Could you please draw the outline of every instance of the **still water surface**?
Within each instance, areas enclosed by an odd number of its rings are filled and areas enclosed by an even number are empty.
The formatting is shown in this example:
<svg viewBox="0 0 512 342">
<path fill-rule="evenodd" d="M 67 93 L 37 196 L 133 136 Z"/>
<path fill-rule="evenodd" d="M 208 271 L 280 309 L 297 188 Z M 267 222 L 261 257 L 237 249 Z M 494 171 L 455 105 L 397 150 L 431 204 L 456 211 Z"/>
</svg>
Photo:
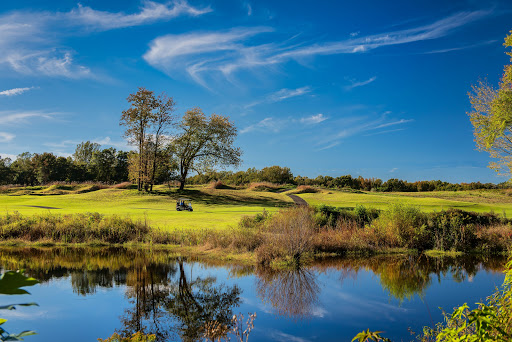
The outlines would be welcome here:
<svg viewBox="0 0 512 342">
<path fill-rule="evenodd" d="M 257 313 L 250 341 L 350 341 L 355 334 L 367 328 L 384 331 L 386 336 L 396 341 L 413 339 L 408 330 L 420 331 L 422 327 L 442 320 L 441 307 L 448 311 L 464 302 L 475 303 L 484 298 L 503 282 L 504 258 L 432 258 L 424 256 L 383 256 L 329 260 L 295 271 L 279 271 L 207 263 L 174 256 L 164 251 L 145 252 L 138 250 L 116 249 L 65 249 L 59 248 L 39 249 L 29 248 L 17 249 L 0 249 L 0 263 L 4 270 L 25 269 L 25 273 L 39 280 L 39 284 L 26 288 L 31 295 L 0 296 L 0 305 L 29 302 L 36 302 L 39 306 L 21 307 L 14 311 L 1 310 L 0 316 L 9 320 L 2 326 L 11 333 L 34 329 L 38 335 L 26 337 L 25 341 L 96 341 L 97 337 L 106 338 L 114 332 L 129 334 L 138 331 L 156 334 L 159 341 L 201 340 L 203 328 L 210 321 L 229 322 L 233 314 Z"/>
</svg>

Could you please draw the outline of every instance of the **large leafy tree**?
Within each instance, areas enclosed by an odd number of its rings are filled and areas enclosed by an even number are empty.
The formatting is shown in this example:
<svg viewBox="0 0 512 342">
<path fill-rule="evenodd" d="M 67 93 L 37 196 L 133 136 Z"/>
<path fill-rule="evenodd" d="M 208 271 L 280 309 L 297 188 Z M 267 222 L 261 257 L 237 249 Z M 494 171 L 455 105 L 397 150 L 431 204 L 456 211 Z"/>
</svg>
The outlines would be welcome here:
<svg viewBox="0 0 512 342">
<path fill-rule="evenodd" d="M 45 152 L 41 154 L 34 154 L 32 160 L 35 166 L 37 181 L 41 184 L 46 184 L 57 179 L 55 179 L 57 157 L 51 153 Z"/>
<path fill-rule="evenodd" d="M 103 150 L 94 152 L 92 160 L 96 170 L 96 180 L 107 183 L 111 183 L 115 180 L 116 170 L 115 168 L 116 164 L 116 149 L 111 147 Z"/>
<path fill-rule="evenodd" d="M 0 184 L 8 184 L 12 183 L 13 177 L 13 172 L 10 168 L 11 163 L 11 159 L 9 158 L 2 158 L 0 155 Z"/>
<path fill-rule="evenodd" d="M 490 163 L 489 167 L 501 174 L 505 174 L 512 175 L 512 65 L 506 65 L 498 89 L 484 81 L 479 81 L 478 84 L 473 86 L 469 96 L 472 107 L 472 111 L 468 113 L 474 128 L 475 141 L 479 150 L 488 152 L 496 161 Z M 508 47 L 512 47 L 512 30 L 509 35 L 505 38 L 504 46 Z M 508 55 L 512 56 L 512 52 L 507 52 Z"/>
<path fill-rule="evenodd" d="M 83 164 L 89 166 L 92 162 L 94 153 L 100 151 L 101 145 L 97 143 L 86 141 L 78 144 L 73 155 L 73 158 L 76 164 Z"/>
<path fill-rule="evenodd" d="M 212 114 L 209 118 L 204 114 L 200 108 L 194 108 L 187 111 L 183 117 L 179 126 L 183 130 L 171 143 L 173 151 L 177 159 L 179 173 L 180 189 L 183 190 L 190 171 L 194 171 L 198 173 L 202 173 L 209 170 L 217 165 L 224 166 L 238 166 L 241 161 L 241 149 L 233 146 L 237 133 L 237 129 L 228 117 Z"/>
<path fill-rule="evenodd" d="M 14 183 L 17 184 L 30 185 L 34 185 L 37 181 L 37 176 L 34 162 L 32 161 L 33 155 L 28 152 L 25 152 L 19 155 L 18 155 L 16 160 L 12 163 L 10 167 L 14 174 Z"/>
<path fill-rule="evenodd" d="M 120 124 L 127 127 L 125 132 L 125 136 L 130 143 L 138 147 L 138 153 L 137 158 L 130 158 L 132 170 L 135 169 L 136 178 L 139 191 L 146 189 L 152 189 L 158 162 L 158 152 L 162 144 L 163 138 L 174 119 L 172 115 L 175 103 L 172 99 L 163 94 L 157 97 L 153 91 L 140 87 L 135 94 L 130 94 L 127 99 L 131 105 L 130 108 L 122 112 Z"/>
<path fill-rule="evenodd" d="M 130 108 L 122 112 L 120 124 L 126 126 L 125 136 L 131 144 L 138 146 L 138 156 L 136 169 L 137 179 L 137 185 L 139 192 L 144 188 L 144 174 L 147 174 L 147 166 L 144 159 L 146 153 L 147 138 L 151 123 L 154 119 L 155 115 L 154 112 L 157 107 L 157 102 L 153 92 L 142 87 L 141 86 L 135 94 L 130 94 L 127 99 L 131 105 Z"/>
<path fill-rule="evenodd" d="M 165 151 L 163 148 L 165 141 L 166 135 L 169 134 L 169 129 L 174 123 L 175 118 L 172 114 L 174 111 L 175 103 L 172 97 L 169 97 L 163 93 L 157 99 L 158 107 L 153 120 L 152 147 L 152 160 L 153 160 L 150 178 L 150 191 L 152 191 L 158 169 L 162 167 L 162 164 L 166 164 L 167 160 Z"/>
</svg>

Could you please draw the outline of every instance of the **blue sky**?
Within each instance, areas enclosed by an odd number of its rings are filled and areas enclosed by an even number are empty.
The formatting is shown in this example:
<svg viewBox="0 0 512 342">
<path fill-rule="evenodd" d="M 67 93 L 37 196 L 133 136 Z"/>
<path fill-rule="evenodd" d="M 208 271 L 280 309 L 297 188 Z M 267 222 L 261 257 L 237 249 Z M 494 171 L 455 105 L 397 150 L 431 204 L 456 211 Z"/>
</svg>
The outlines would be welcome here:
<svg viewBox="0 0 512 342">
<path fill-rule="evenodd" d="M 0 2 L 0 155 L 13 157 L 22 152 L 50 152 L 65 156 L 71 155 L 78 143 L 89 140 L 120 149 L 128 149 L 119 120 L 122 111 L 128 107 L 126 97 L 142 86 L 159 93 L 164 91 L 176 100 L 178 115 L 197 105 L 208 114 L 215 113 L 229 116 L 239 129 L 237 144 L 244 152 L 242 169 L 274 165 L 289 166 L 294 173 L 313 177 L 319 174 L 337 176 L 345 174 L 386 179 L 399 178 L 410 180 L 439 179 L 454 182 L 500 182 L 506 180 L 487 168 L 489 156 L 475 150 L 471 125 L 466 113 L 470 108 L 467 92 L 482 77 L 496 84 L 509 60 L 502 45 L 504 38 L 512 28 L 512 3 L 504 1 L 216 1 L 62 0 L 58 1 L 22 0 Z"/>
</svg>

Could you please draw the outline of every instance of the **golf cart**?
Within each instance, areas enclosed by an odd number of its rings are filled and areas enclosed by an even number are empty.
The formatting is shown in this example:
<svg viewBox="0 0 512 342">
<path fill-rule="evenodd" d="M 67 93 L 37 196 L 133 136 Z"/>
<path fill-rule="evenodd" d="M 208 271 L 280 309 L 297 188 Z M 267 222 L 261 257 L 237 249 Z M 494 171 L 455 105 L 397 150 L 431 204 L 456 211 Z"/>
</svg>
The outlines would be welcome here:
<svg viewBox="0 0 512 342">
<path fill-rule="evenodd" d="M 176 210 L 179 211 L 190 211 L 192 212 L 193 210 L 191 202 L 191 199 L 183 198 L 178 198 L 176 204 Z"/>
</svg>

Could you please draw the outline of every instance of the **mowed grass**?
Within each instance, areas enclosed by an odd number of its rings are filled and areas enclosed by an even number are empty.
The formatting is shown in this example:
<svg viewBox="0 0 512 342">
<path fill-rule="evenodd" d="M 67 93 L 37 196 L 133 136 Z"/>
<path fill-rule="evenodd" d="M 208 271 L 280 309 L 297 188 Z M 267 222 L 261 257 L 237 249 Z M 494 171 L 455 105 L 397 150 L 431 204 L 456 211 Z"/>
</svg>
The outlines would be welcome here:
<svg viewBox="0 0 512 342">
<path fill-rule="evenodd" d="M 449 191 L 427 192 L 412 193 L 404 192 L 383 193 L 367 192 L 350 192 L 330 190 L 321 190 L 321 192 L 297 194 L 311 205 L 320 205 L 324 204 L 330 206 L 352 208 L 358 205 L 362 205 L 379 209 L 385 209 L 392 203 L 400 202 L 409 205 L 417 206 L 422 210 L 427 212 L 445 210 L 451 208 L 477 212 L 494 212 L 498 214 L 504 214 L 508 217 L 512 217 L 512 192 L 505 190 L 484 190 L 462 191 Z"/>
<path fill-rule="evenodd" d="M 243 216 L 248 215 L 252 216 L 263 211 L 276 212 L 279 208 L 291 205 L 293 201 L 283 194 L 268 192 L 258 192 L 246 190 L 227 190 L 209 189 L 205 187 L 195 187 L 187 189 L 182 192 L 162 186 L 158 186 L 155 194 L 141 194 L 137 190 L 125 189 L 105 189 L 77 194 L 47 195 L 40 193 L 35 193 L 27 195 L 0 194 L 0 214 L 17 211 L 24 215 L 30 215 L 38 213 L 53 213 L 66 214 L 92 212 L 108 215 L 114 214 L 135 219 L 147 220 L 152 227 L 165 229 L 188 228 L 218 228 L 235 227 Z M 179 212 L 175 210 L 176 198 L 183 197 L 192 199 L 194 212 Z M 41 208 L 50 207 L 55 209 Z"/>
</svg>

